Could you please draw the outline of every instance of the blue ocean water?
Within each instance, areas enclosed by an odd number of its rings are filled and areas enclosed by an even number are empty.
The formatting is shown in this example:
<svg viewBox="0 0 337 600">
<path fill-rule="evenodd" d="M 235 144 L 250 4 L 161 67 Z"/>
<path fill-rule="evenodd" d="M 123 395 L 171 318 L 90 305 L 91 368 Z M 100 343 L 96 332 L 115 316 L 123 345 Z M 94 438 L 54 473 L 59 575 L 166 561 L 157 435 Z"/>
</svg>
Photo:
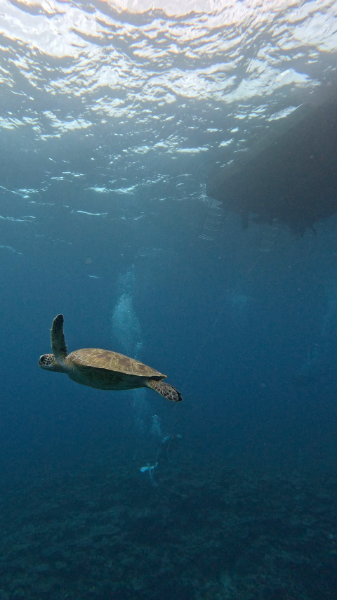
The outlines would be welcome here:
<svg viewBox="0 0 337 600">
<path fill-rule="evenodd" d="M 209 173 L 237 161 L 306 102 L 323 103 L 336 83 L 336 7 L 335 1 L 266 0 L 218 1 L 115 0 L 86 2 L 1 0 L 0 190 L 1 326 L 0 480 L 1 506 L 0 600 L 24 599 L 177 600 L 335 600 L 337 587 L 336 570 L 337 351 L 336 216 L 320 221 L 300 237 L 278 222 L 242 227 L 239 216 L 205 195 Z M 184 402 L 174 405 L 149 389 L 107 392 L 77 385 L 62 374 L 39 370 L 39 356 L 50 351 L 50 328 L 55 315 L 64 314 L 67 349 L 104 348 L 130 355 L 167 375 L 167 381 L 181 392 Z"/>
</svg>

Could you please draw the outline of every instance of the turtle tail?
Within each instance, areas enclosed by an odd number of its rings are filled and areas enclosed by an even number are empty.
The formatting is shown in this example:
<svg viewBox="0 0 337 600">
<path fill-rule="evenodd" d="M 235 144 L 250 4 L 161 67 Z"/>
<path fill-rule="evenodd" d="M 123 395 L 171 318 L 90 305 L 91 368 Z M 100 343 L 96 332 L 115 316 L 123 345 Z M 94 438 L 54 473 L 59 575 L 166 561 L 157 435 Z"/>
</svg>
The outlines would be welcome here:
<svg viewBox="0 0 337 600">
<path fill-rule="evenodd" d="M 173 387 L 165 382 L 151 379 L 148 380 L 146 385 L 150 388 L 157 392 L 167 399 L 174 402 L 181 402 L 182 398 L 181 394 Z"/>
</svg>

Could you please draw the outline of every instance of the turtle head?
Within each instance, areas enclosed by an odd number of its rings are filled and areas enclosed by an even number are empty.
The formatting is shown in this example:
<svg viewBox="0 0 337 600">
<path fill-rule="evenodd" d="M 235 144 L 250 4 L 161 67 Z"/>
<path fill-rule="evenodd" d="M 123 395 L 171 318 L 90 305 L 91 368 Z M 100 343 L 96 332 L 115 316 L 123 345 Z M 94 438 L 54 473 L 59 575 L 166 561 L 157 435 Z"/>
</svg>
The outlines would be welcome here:
<svg viewBox="0 0 337 600">
<path fill-rule="evenodd" d="M 40 357 L 39 361 L 39 365 L 42 369 L 57 372 L 65 372 L 65 370 L 57 361 L 54 355 L 55 354 L 45 354 Z"/>
</svg>

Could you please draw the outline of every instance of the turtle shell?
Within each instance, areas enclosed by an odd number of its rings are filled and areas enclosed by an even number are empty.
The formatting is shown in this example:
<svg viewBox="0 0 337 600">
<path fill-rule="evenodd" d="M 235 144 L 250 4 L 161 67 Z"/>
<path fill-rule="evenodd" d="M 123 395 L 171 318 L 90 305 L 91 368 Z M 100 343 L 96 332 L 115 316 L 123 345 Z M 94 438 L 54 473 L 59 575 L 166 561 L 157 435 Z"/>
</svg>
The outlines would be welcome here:
<svg viewBox="0 0 337 600">
<path fill-rule="evenodd" d="M 92 368 L 103 369 L 128 375 L 144 377 L 154 377 L 160 379 L 166 378 L 166 376 L 152 368 L 134 359 L 112 351 L 94 348 L 83 349 L 77 350 L 68 355 L 68 360 L 81 369 L 82 368 Z"/>
</svg>

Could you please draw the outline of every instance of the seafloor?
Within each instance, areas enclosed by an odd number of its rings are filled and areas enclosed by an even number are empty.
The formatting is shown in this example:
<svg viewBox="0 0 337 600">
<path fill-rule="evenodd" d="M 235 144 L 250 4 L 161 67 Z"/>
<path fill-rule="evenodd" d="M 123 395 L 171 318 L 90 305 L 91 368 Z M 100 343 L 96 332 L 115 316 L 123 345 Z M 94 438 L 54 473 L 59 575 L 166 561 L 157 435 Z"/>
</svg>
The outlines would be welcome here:
<svg viewBox="0 0 337 600">
<path fill-rule="evenodd" d="M 105 459 L 60 473 L 47 473 L 6 487 L 1 502 L 0 600 L 18 599 L 27 600 L 86 600 L 193 600 L 337 600 L 337 475 L 305 473 L 276 474 L 231 467 L 219 458 L 212 461 L 185 454 L 176 461 L 167 460 L 155 473 L 158 486 L 153 486 L 147 473 L 139 473 L 140 462 Z"/>
</svg>

